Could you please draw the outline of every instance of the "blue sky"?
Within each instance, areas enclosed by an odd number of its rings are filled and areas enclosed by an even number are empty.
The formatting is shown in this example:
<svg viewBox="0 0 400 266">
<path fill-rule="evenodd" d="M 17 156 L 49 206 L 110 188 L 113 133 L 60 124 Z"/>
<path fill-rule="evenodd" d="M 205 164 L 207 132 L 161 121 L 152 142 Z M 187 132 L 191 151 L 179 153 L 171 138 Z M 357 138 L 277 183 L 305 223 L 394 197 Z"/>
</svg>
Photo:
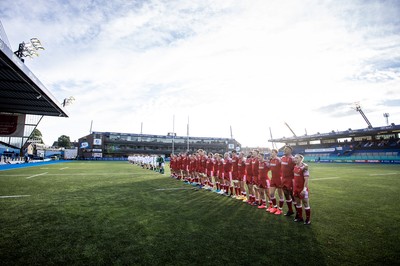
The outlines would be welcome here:
<svg viewBox="0 0 400 266">
<path fill-rule="evenodd" d="M 46 144 L 50 144 L 61 135 L 69 135 L 73 141 L 89 133 L 91 120 L 95 131 L 139 133 L 143 122 L 143 134 L 165 134 L 172 131 L 172 119 L 175 114 L 175 130 L 178 135 L 185 135 L 188 116 L 190 117 L 190 134 L 194 136 L 229 137 L 231 125 L 234 137 L 245 146 L 268 146 L 270 126 L 274 137 L 292 136 L 283 122 L 288 123 L 297 135 L 320 132 L 367 127 L 361 116 L 351 108 L 354 102 L 359 102 L 373 126 L 385 125 L 384 113 L 390 113 L 389 122 L 400 123 L 400 4 L 396 1 L 287 1 L 236 1 L 232 0 L 210 1 L 75 1 L 39 0 L 29 6 L 25 0 L 0 1 L 0 17 L 11 44 L 16 51 L 19 42 L 38 37 L 46 49 L 39 57 L 25 63 L 60 102 L 71 95 L 77 100 L 67 108 L 70 115 L 68 119 L 45 117 L 38 127 L 42 132 Z"/>
</svg>

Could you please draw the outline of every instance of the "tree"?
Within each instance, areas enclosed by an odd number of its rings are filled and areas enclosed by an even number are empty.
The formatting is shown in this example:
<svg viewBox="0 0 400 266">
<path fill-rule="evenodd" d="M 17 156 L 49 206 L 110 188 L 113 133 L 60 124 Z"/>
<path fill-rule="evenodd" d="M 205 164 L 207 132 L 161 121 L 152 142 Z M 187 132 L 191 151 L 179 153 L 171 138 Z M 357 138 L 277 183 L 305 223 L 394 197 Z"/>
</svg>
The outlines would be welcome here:
<svg viewBox="0 0 400 266">
<path fill-rule="evenodd" d="M 42 134 L 36 127 L 31 134 L 30 139 L 33 140 L 38 140 L 40 141 L 38 142 L 43 144 Z"/>
<path fill-rule="evenodd" d="M 69 147 L 71 146 L 70 137 L 65 135 L 63 135 L 58 138 L 58 147 L 70 148 Z"/>
</svg>

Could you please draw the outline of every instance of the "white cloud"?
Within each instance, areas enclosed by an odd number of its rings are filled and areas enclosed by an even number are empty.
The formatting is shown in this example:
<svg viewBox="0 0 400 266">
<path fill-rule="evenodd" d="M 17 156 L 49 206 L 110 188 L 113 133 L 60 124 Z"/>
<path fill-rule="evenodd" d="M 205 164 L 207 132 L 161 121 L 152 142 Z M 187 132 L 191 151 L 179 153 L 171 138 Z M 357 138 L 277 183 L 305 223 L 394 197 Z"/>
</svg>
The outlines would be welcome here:
<svg viewBox="0 0 400 266">
<path fill-rule="evenodd" d="M 357 113 L 339 117 L 315 110 L 337 103 L 360 101 L 373 125 L 383 125 L 382 112 L 390 112 L 392 121 L 398 123 L 400 116 L 398 108 L 383 104 L 388 98 L 399 99 L 400 66 L 394 63 L 400 56 L 399 7 L 391 2 L 369 1 L 262 1 L 243 2 L 237 1 L 147 1 L 140 2 L 120 1 L 49 1 L 37 1 L 29 13 L 24 10 L 22 1 L 15 1 L 11 4 L 0 4 L 2 22 L 13 45 L 34 36 L 40 37 L 46 49 L 39 58 L 26 63 L 53 94 L 61 100 L 72 95 L 76 98 L 75 104 L 68 107 L 70 119 L 46 118 L 38 125 L 49 144 L 63 134 L 75 139 L 88 134 L 91 119 L 95 131 L 139 132 L 142 121 L 144 133 L 165 134 L 172 130 L 172 118 L 175 113 L 176 132 L 180 135 L 186 135 L 187 116 L 190 116 L 190 134 L 196 136 L 230 137 L 229 126 L 232 125 L 234 137 L 245 146 L 266 146 L 271 126 L 274 137 L 292 135 L 283 123 L 287 122 L 300 135 L 306 130 L 311 133 L 341 129 L 366 127 L 365 123 Z M 350 108 L 339 111 L 347 115 Z"/>
</svg>

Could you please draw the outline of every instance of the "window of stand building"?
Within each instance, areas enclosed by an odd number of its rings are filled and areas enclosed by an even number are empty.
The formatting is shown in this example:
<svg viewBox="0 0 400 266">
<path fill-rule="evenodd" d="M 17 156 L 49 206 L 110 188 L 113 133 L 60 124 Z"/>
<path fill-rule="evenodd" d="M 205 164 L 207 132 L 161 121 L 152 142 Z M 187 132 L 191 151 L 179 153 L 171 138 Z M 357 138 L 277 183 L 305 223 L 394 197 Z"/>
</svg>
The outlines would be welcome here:
<svg viewBox="0 0 400 266">
<path fill-rule="evenodd" d="M 354 137 L 354 141 L 361 141 L 372 140 L 372 136 L 361 136 L 357 137 Z"/>
<path fill-rule="evenodd" d="M 386 140 L 395 138 L 395 134 L 387 134 L 383 135 L 378 135 L 374 137 L 378 140 Z"/>
</svg>

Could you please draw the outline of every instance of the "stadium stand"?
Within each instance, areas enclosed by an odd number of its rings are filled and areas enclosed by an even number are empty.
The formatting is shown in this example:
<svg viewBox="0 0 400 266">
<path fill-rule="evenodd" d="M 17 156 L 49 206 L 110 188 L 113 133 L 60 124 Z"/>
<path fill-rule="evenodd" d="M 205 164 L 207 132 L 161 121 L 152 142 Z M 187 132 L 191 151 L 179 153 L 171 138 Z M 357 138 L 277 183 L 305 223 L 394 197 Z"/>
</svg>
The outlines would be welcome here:
<svg viewBox="0 0 400 266">
<path fill-rule="evenodd" d="M 127 160 L 129 155 L 140 154 L 151 154 L 156 155 L 160 154 L 169 157 L 171 153 L 192 152 L 202 149 L 214 153 L 216 152 L 221 153 L 235 149 L 240 149 L 241 145 L 235 139 L 227 138 L 194 137 L 163 135 L 155 135 L 128 133 L 104 132 L 92 132 L 92 133 L 79 139 L 78 154 L 78 158 L 83 159 L 107 160 L 114 159 Z"/>
<path fill-rule="evenodd" d="M 28 68 L 22 59 L 15 55 L 11 49 L 9 42 L 0 22 L 1 29 L 0 40 L 0 143 L 0 154 L 3 158 L 9 158 L 8 153 L 14 151 L 18 151 L 18 157 L 25 156 L 23 147 L 36 127 L 44 116 L 68 117 L 68 114 L 57 100 Z"/>
<path fill-rule="evenodd" d="M 286 138 L 271 139 L 270 142 L 277 143 L 281 143 L 292 146 L 295 153 L 299 153 L 304 155 L 306 161 L 329 162 L 339 162 L 394 163 L 400 163 L 400 126 L 393 124 L 389 126 L 352 130 L 324 133 L 319 133 L 312 135 L 308 135 Z"/>
</svg>

